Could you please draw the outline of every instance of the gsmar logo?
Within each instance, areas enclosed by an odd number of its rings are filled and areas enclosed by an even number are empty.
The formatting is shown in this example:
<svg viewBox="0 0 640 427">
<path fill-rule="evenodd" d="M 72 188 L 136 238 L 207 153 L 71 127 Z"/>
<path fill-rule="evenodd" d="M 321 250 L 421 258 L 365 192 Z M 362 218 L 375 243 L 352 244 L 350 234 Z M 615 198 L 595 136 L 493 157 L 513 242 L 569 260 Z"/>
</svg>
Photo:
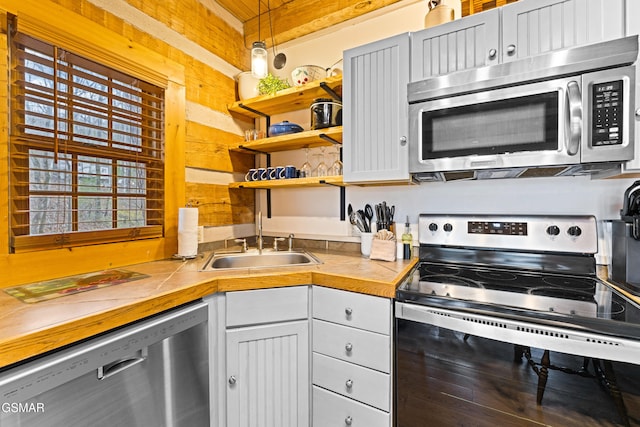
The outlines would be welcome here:
<svg viewBox="0 0 640 427">
<path fill-rule="evenodd" d="M 27 402 L 23 403 L 19 402 L 15 402 L 9 403 L 10 402 L 5 402 L 0 405 L 0 409 L 2 413 L 43 413 L 45 410 L 45 404 L 41 402 Z"/>
</svg>

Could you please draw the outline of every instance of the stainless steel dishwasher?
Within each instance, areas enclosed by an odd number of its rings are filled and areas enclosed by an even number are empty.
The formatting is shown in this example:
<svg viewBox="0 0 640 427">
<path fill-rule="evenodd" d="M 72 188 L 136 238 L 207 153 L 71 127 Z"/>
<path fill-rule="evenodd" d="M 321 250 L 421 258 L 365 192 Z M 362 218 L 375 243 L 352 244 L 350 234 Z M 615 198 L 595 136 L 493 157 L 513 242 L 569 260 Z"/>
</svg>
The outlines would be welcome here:
<svg viewBox="0 0 640 427">
<path fill-rule="evenodd" d="M 76 427 L 94 427 L 209 426 L 208 348 L 207 327 L 208 314 L 206 302 L 197 302 L 174 309 L 114 330 L 36 359 L 0 372 L 0 427 L 51 427 L 55 426 Z"/>
</svg>

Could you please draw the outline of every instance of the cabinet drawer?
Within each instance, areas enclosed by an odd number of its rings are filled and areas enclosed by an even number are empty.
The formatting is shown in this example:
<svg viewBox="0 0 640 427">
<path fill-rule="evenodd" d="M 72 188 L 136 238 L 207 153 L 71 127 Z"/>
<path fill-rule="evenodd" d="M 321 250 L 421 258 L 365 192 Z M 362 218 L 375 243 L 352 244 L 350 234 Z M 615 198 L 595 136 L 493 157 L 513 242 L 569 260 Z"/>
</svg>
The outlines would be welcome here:
<svg viewBox="0 0 640 427">
<path fill-rule="evenodd" d="M 313 353 L 313 384 L 380 409 L 388 412 L 390 408 L 390 375 L 333 358 L 317 353 Z"/>
<path fill-rule="evenodd" d="M 317 286 L 313 286 L 313 317 L 324 320 L 383 334 L 390 335 L 391 327 L 391 300 L 385 298 Z"/>
<path fill-rule="evenodd" d="M 391 340 L 389 336 L 353 328 L 347 327 L 332 323 L 313 319 L 313 351 L 337 358 L 346 361 L 381 371 L 390 374 L 391 348 Z"/>
<path fill-rule="evenodd" d="M 337 427 L 390 427 L 390 414 L 350 399 L 341 396 L 318 387 L 313 386 L 313 426 L 318 427 L 330 426 Z"/>
<path fill-rule="evenodd" d="M 231 292 L 226 293 L 226 327 L 304 319 L 308 319 L 308 286 L 298 286 L 294 287 L 278 288 Z"/>
</svg>

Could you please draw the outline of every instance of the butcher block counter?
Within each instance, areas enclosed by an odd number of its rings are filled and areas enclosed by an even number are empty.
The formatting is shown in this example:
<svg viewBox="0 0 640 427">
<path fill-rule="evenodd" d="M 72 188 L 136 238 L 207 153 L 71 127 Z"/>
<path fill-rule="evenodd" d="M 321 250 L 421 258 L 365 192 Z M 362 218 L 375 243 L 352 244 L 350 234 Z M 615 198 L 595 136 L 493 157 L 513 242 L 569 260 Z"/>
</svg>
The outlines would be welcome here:
<svg viewBox="0 0 640 427">
<path fill-rule="evenodd" d="M 321 265 L 203 272 L 197 270 L 204 264 L 205 257 L 192 260 L 166 260 L 127 266 L 127 270 L 148 275 L 147 278 L 30 304 L 25 303 L 4 292 L 0 292 L 0 368 L 4 367 L 59 348 L 75 342 L 217 292 L 223 292 L 300 285 L 314 284 L 383 297 L 394 298 L 396 288 L 418 260 L 388 262 L 365 259 L 360 254 L 314 251 L 313 254 L 321 260 Z"/>
</svg>

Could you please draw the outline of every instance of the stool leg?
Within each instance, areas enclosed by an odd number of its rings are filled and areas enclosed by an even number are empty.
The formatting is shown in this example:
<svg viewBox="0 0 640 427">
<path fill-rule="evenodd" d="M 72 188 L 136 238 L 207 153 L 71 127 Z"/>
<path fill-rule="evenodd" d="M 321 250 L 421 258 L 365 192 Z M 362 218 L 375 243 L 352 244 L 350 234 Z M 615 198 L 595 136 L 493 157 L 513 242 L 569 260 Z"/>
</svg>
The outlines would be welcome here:
<svg viewBox="0 0 640 427">
<path fill-rule="evenodd" d="M 542 357 L 541 362 L 541 367 L 538 373 L 537 398 L 537 404 L 541 405 L 548 377 L 548 369 L 550 365 L 550 358 L 549 351 L 545 350 Z"/>
</svg>

